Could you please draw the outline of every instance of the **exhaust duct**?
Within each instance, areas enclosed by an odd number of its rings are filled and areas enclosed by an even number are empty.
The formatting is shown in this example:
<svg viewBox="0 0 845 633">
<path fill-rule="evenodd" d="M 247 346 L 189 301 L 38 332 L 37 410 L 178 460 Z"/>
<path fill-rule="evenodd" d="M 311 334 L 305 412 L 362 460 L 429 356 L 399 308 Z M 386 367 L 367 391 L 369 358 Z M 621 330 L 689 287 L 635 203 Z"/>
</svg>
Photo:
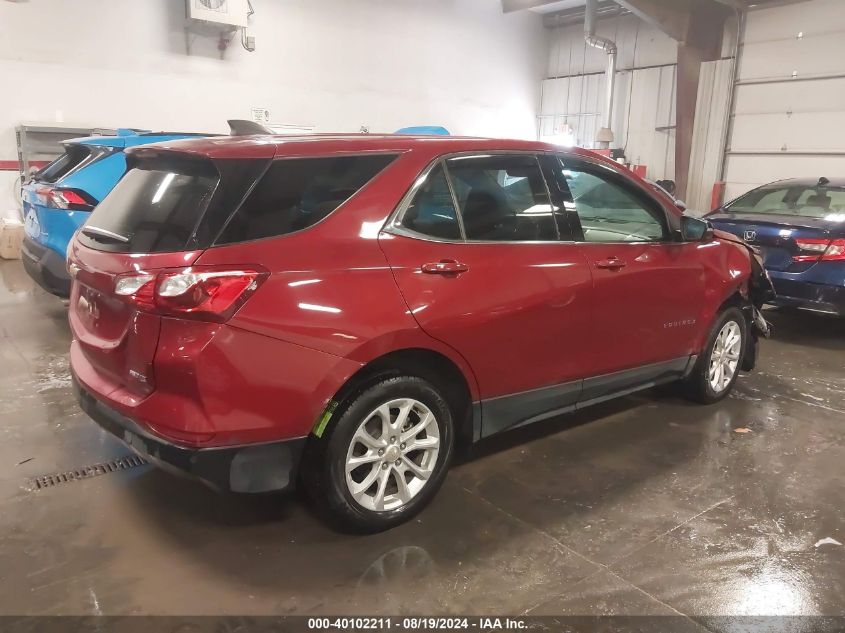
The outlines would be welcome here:
<svg viewBox="0 0 845 633">
<path fill-rule="evenodd" d="M 598 0 L 587 0 L 585 12 L 585 41 L 590 46 L 602 50 L 607 54 L 606 85 L 606 91 L 603 124 L 596 139 L 600 148 L 607 148 L 614 139 L 614 135 L 611 129 L 612 121 L 617 62 L 617 44 L 611 40 L 596 35 L 596 21 Z"/>
</svg>

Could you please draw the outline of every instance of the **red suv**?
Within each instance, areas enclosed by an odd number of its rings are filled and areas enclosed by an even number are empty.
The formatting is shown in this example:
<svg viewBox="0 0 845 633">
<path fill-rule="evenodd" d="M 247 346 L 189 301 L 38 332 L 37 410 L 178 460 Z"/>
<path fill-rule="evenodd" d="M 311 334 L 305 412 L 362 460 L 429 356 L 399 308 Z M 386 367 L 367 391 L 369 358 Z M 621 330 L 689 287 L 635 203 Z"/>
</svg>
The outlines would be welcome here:
<svg viewBox="0 0 845 633">
<path fill-rule="evenodd" d="M 527 141 L 369 136 L 249 137 L 178 141 L 127 151 L 130 169 L 72 240 L 68 264 L 71 275 L 72 368 L 82 408 L 102 426 L 155 463 L 188 473 L 221 489 L 243 492 L 281 490 L 301 481 L 322 509 L 346 528 L 374 531 L 403 522 L 427 504 L 443 481 L 456 445 L 661 383 L 679 380 L 694 399 L 711 403 L 728 395 L 740 370 L 751 370 L 756 356 L 754 257 L 729 234 L 715 234 L 704 221 L 682 216 L 672 199 L 608 160 L 587 152 Z"/>
</svg>

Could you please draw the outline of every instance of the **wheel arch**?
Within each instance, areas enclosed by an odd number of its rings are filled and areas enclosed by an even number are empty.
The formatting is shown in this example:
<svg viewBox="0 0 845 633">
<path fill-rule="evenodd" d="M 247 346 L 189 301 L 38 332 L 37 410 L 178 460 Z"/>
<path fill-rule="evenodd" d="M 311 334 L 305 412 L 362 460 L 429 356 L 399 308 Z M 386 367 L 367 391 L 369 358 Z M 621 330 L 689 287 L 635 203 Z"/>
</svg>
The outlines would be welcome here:
<svg viewBox="0 0 845 633">
<path fill-rule="evenodd" d="M 736 290 L 725 299 L 718 307 L 715 314 L 717 316 L 729 308 L 736 307 L 742 310 L 751 303 L 746 295 L 741 288 Z"/>
<path fill-rule="evenodd" d="M 724 288 L 721 296 L 714 297 L 707 302 L 709 305 L 702 315 L 697 339 L 695 343 L 695 352 L 700 354 L 707 341 L 713 326 L 721 314 L 730 307 L 738 307 L 746 316 L 746 320 L 750 319 L 750 309 L 751 304 L 748 294 L 747 280 L 743 282 Z"/>
<path fill-rule="evenodd" d="M 454 417 L 456 438 L 460 446 L 465 446 L 471 443 L 476 436 L 476 427 L 481 423 L 473 408 L 474 392 L 472 381 L 473 377 L 467 375 L 457 362 L 443 353 L 429 348 L 411 347 L 390 351 L 370 360 L 345 381 L 331 400 L 341 406 L 353 397 L 388 376 L 409 375 L 422 378 L 433 384 L 443 395 L 449 405 Z"/>
<path fill-rule="evenodd" d="M 741 370 L 746 371 L 752 371 L 756 365 L 757 355 L 757 338 L 754 332 L 752 304 L 745 285 L 741 285 L 733 290 L 718 306 L 713 313 L 708 314 L 707 327 L 703 330 L 703 334 L 696 346 L 699 354 L 703 353 L 703 349 L 707 342 L 714 325 L 721 315 L 730 308 L 738 308 L 745 318 L 747 335 Z"/>
</svg>

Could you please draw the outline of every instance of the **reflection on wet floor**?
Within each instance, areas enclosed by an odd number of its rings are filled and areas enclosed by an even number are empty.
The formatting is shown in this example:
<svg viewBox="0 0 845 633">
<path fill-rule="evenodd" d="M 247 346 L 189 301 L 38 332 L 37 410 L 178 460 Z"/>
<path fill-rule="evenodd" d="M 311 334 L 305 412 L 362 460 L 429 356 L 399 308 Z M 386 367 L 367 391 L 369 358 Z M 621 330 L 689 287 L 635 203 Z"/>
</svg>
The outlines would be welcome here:
<svg viewBox="0 0 845 633">
<path fill-rule="evenodd" d="M 65 305 L 35 288 L 15 261 L 0 266 L 0 614 L 278 614 L 477 613 L 691 615 L 684 630 L 727 627 L 725 615 L 838 614 L 845 612 L 845 388 L 845 321 L 807 313 L 768 312 L 775 326 L 774 339 L 763 343 L 760 371 L 742 378 L 735 396 L 713 407 L 694 406 L 662 388 L 487 440 L 454 467 L 436 501 L 414 521 L 382 535 L 352 537 L 328 530 L 297 496 L 242 497 L 218 494 L 146 466 L 32 493 L 25 485 L 29 478 L 109 460 L 128 452 L 78 411 L 70 393 L 66 353 L 69 340 Z"/>
</svg>

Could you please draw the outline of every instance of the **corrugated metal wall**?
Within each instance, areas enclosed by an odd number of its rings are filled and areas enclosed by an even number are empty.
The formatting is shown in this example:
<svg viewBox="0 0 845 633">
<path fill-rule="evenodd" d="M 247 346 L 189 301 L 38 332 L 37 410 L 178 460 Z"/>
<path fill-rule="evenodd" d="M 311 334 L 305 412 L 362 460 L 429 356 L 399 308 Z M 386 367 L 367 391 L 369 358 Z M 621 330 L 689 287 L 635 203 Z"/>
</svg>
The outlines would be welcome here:
<svg viewBox="0 0 845 633">
<path fill-rule="evenodd" d="M 761 184 L 782 178 L 799 177 L 839 176 L 845 172 L 845 0 L 811 0 L 803 3 L 749 12 L 747 17 L 729 146 L 725 167 L 726 195 L 731 198 Z"/>
<path fill-rule="evenodd" d="M 629 162 L 647 165 L 649 177 L 653 179 L 675 179 L 675 104 L 677 73 L 677 43 L 662 32 L 632 15 L 598 21 L 598 34 L 615 39 L 619 49 L 619 69 L 612 127 L 616 139 L 612 146 L 623 148 Z M 548 79 L 543 84 L 539 132 L 541 140 L 558 141 L 566 124 L 572 128 L 575 144 L 591 148 L 601 124 L 605 78 L 606 55 L 585 45 L 583 38 L 583 26 L 578 24 L 554 30 L 551 39 Z M 700 83 L 686 201 L 691 211 L 709 211 L 713 186 L 721 177 L 731 89 L 734 71 L 733 60 L 736 32 L 735 20 L 728 20 L 721 61 L 703 63 Z"/>
<path fill-rule="evenodd" d="M 613 146 L 623 148 L 629 161 L 648 165 L 648 176 L 655 179 L 674 178 L 674 129 L 669 129 L 675 124 L 676 43 L 666 35 L 631 15 L 598 21 L 598 34 L 615 39 L 619 49 L 617 85 L 612 126 L 616 140 Z M 606 56 L 600 51 L 587 47 L 584 41 L 582 24 L 553 30 L 551 40 L 548 79 L 544 80 L 539 129 L 541 141 L 558 138 L 567 124 L 573 129 L 575 144 L 592 149 L 601 121 L 604 102 Z"/>
</svg>

